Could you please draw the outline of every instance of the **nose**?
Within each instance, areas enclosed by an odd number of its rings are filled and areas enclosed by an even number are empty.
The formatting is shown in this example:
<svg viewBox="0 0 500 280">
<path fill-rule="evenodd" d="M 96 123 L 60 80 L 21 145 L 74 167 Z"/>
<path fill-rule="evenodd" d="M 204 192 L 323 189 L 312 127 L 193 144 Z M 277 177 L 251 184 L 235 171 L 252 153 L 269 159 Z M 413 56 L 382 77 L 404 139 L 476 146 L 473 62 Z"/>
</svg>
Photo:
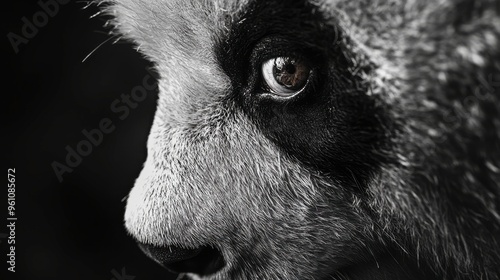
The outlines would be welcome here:
<svg viewBox="0 0 500 280">
<path fill-rule="evenodd" d="M 146 255 L 167 269 L 175 273 L 195 273 L 201 276 L 205 276 L 213 274 L 220 270 L 225 264 L 222 255 L 218 250 L 208 246 L 205 246 L 193 249 L 188 249 L 175 246 L 159 246 L 143 243 L 139 243 L 139 246 Z"/>
</svg>

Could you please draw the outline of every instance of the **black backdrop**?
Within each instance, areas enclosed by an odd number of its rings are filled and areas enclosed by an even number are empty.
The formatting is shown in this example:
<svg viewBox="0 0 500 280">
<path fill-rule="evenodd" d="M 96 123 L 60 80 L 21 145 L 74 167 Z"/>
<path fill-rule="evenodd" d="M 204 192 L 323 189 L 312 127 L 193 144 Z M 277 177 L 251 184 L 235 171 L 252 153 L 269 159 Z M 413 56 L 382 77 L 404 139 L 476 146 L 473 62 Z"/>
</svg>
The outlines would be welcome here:
<svg viewBox="0 0 500 280">
<path fill-rule="evenodd" d="M 105 25 L 105 16 L 90 17 L 99 11 L 95 5 L 85 9 L 85 1 L 66 1 L 45 0 L 37 1 L 8 1 L 2 9 L 2 51 L 4 55 L 2 93 L 4 127 L 3 131 L 4 169 L 15 168 L 16 183 L 15 273 L 7 271 L 9 247 L 7 243 L 10 232 L 7 226 L 7 181 L 2 192 L 0 242 L 3 279 L 98 279 L 106 280 L 175 279 L 175 277 L 145 257 L 123 227 L 124 200 L 141 168 L 146 156 L 146 140 L 153 117 L 157 95 L 156 90 L 149 90 L 145 99 L 122 120 L 112 109 L 112 105 L 122 94 L 129 95 L 134 87 L 142 84 L 143 78 L 149 75 L 146 69 L 151 65 L 126 42 L 105 43 L 83 62 L 84 58 L 109 37 Z M 102 137 L 102 143 L 92 146 L 92 150 L 69 172 L 64 173 L 60 183 L 52 165 L 56 162 L 66 165 L 67 149 L 75 150 L 86 137 L 81 131 L 99 129 L 99 122 L 108 117 L 116 129 Z M 58 3 L 58 10 L 52 6 L 47 13 L 39 3 Z M 27 21 L 35 25 L 36 31 L 29 29 Z"/>
</svg>

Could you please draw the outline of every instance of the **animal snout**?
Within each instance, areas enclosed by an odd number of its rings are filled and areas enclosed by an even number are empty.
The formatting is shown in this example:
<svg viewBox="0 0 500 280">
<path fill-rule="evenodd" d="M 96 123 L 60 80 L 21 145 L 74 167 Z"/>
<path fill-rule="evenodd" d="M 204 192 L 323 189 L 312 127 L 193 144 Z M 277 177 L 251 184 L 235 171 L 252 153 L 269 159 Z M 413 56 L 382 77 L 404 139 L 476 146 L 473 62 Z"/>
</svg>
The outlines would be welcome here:
<svg viewBox="0 0 500 280">
<path fill-rule="evenodd" d="M 175 273 L 194 273 L 203 276 L 214 274 L 222 268 L 225 264 L 222 255 L 218 250 L 208 246 L 204 246 L 192 249 L 190 248 L 184 248 L 176 246 L 158 246 L 139 242 L 139 246 L 146 255 L 167 269 Z"/>
</svg>

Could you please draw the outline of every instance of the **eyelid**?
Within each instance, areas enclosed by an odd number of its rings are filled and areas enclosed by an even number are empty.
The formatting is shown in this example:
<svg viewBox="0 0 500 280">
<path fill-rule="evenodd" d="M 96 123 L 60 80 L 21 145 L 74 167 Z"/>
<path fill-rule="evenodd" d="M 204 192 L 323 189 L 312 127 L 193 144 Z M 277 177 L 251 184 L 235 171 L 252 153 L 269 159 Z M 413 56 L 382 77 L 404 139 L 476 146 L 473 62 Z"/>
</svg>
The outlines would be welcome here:
<svg viewBox="0 0 500 280">
<path fill-rule="evenodd" d="M 305 45 L 302 45 L 296 41 L 289 40 L 284 38 L 276 37 L 268 37 L 263 39 L 258 43 L 255 46 L 252 52 L 251 58 L 255 65 L 253 66 L 259 66 L 268 60 L 277 57 L 294 57 L 311 61 L 309 55 L 316 52 Z"/>
</svg>

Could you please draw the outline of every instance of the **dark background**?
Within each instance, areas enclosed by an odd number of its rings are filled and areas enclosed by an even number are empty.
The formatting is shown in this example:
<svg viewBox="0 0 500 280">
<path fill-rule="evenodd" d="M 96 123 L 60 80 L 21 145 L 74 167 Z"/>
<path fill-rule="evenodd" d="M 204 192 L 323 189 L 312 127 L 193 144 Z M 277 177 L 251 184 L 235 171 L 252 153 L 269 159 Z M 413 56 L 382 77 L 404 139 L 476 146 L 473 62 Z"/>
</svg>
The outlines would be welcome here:
<svg viewBox="0 0 500 280">
<path fill-rule="evenodd" d="M 122 121 L 111 110 L 111 104 L 123 94 L 130 94 L 133 87 L 142 84 L 142 79 L 148 75 L 146 68 L 152 65 L 136 52 L 131 44 L 121 41 L 113 45 L 112 40 L 102 45 L 83 63 L 84 58 L 109 37 L 105 16 L 90 17 L 99 11 L 97 6 L 86 7 L 86 1 L 73 1 L 59 5 L 59 11 L 46 22 L 28 42 L 20 44 L 17 55 L 7 36 L 10 32 L 23 36 L 24 17 L 33 23 L 33 16 L 43 10 L 37 1 L 7 1 L 2 9 L 2 52 L 4 56 L 2 92 L 4 126 L 3 133 L 3 169 L 16 168 L 16 273 L 7 272 L 7 255 L 7 181 L 2 192 L 1 212 L 0 247 L 3 279 L 128 279 L 176 279 L 142 254 L 131 237 L 127 235 L 123 225 L 125 198 L 139 173 L 146 156 L 146 142 L 154 112 L 157 95 L 156 90 L 148 92 L 148 97 Z M 109 134 L 104 135 L 102 143 L 94 148 L 71 173 L 64 173 L 62 183 L 57 178 L 52 166 L 53 161 L 65 164 L 68 146 L 75 149 L 79 142 L 86 139 L 81 130 L 97 129 L 102 118 L 110 118 L 116 128 Z"/>
</svg>

